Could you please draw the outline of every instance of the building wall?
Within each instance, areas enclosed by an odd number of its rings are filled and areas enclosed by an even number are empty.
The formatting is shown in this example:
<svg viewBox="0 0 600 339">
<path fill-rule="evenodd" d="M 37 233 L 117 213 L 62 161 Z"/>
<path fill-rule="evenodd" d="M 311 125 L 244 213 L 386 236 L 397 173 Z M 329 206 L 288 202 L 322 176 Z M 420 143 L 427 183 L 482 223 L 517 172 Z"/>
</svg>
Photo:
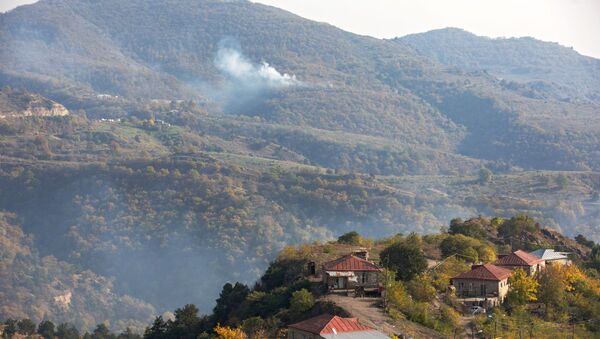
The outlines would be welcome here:
<svg viewBox="0 0 600 339">
<path fill-rule="evenodd" d="M 349 281 L 347 277 L 341 277 L 344 279 L 346 288 L 349 289 L 353 289 L 358 286 L 362 286 L 372 288 L 377 287 L 379 280 L 379 272 L 363 271 L 357 271 L 353 273 L 357 276 L 357 282 Z M 336 285 L 336 281 L 341 278 L 339 277 L 331 277 L 326 274 L 325 275 L 326 278 L 324 280 L 328 287 L 335 286 L 335 288 L 339 288 Z"/>
<path fill-rule="evenodd" d="M 508 278 L 501 281 L 496 281 L 472 279 L 455 279 L 453 281 L 453 285 L 456 289 L 456 295 L 463 297 L 483 297 L 497 295 L 500 302 L 502 303 L 509 289 Z M 485 295 L 482 291 L 482 284 L 484 288 Z"/>
</svg>

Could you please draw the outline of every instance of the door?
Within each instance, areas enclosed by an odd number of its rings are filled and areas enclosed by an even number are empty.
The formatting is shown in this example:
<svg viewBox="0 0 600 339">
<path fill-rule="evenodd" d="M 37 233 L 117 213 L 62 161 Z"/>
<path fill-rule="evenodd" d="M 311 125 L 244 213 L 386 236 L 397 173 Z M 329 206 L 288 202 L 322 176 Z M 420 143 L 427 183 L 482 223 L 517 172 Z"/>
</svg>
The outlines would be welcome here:
<svg viewBox="0 0 600 339">
<path fill-rule="evenodd" d="M 345 288 L 346 288 L 345 277 L 338 277 L 338 288 L 342 289 Z"/>
</svg>

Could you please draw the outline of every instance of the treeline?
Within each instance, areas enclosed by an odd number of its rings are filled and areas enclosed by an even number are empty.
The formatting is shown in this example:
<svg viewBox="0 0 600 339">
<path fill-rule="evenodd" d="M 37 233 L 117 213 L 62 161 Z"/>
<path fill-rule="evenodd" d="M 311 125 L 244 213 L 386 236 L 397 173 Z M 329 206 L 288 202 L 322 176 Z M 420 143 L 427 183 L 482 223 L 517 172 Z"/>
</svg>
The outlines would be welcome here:
<svg viewBox="0 0 600 339">
<path fill-rule="evenodd" d="M 21 338 L 66 339 L 142 339 L 141 335 L 134 333 L 129 329 L 117 334 L 111 333 L 105 324 L 98 324 L 92 332 L 86 332 L 82 334 L 76 327 L 68 323 L 61 323 L 56 325 L 51 321 L 45 320 L 36 325 L 31 319 L 25 318 L 20 320 L 12 319 L 8 319 L 3 322 L 2 337 L 6 339 Z"/>
</svg>

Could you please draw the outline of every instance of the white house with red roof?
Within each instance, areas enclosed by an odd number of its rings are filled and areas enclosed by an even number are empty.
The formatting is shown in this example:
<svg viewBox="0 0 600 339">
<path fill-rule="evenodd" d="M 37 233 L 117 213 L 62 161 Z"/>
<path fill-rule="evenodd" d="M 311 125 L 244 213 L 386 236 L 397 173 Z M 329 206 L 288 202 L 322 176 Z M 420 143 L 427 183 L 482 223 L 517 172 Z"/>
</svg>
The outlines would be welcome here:
<svg viewBox="0 0 600 339">
<path fill-rule="evenodd" d="M 473 265 L 471 270 L 460 274 L 452 279 L 452 284 L 456 290 L 456 293 L 463 303 L 473 306 L 497 306 L 503 302 L 509 289 L 508 279 L 512 274 L 512 270 L 488 263 L 484 265 Z"/>
<path fill-rule="evenodd" d="M 519 268 L 523 269 L 526 273 L 530 275 L 534 275 L 545 268 L 545 260 L 541 258 L 521 250 L 518 250 L 514 252 L 507 255 L 503 255 L 499 256 L 497 261 L 494 263 L 495 265 L 513 270 Z"/>
<path fill-rule="evenodd" d="M 377 290 L 379 287 L 379 273 L 381 270 L 376 264 L 364 258 L 351 254 L 323 264 L 323 280 L 331 290 L 347 290 L 361 287 L 365 290 Z"/>
<path fill-rule="evenodd" d="M 320 338 L 333 339 L 378 339 L 389 338 L 389 336 L 370 327 L 362 324 L 355 318 L 344 318 L 329 314 L 324 314 L 300 322 L 289 325 L 287 338 L 292 339 L 316 339 Z"/>
</svg>

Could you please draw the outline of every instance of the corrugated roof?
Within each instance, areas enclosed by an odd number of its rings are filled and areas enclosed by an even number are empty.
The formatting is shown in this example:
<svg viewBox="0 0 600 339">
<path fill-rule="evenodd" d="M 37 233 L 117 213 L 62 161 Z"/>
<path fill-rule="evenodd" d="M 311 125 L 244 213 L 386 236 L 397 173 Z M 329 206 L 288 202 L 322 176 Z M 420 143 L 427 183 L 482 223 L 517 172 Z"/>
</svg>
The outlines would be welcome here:
<svg viewBox="0 0 600 339">
<path fill-rule="evenodd" d="M 557 252 L 552 249 L 539 249 L 537 250 L 529 253 L 534 256 L 535 256 L 544 260 L 560 260 L 569 259 L 566 252 Z"/>
<path fill-rule="evenodd" d="M 369 331 L 361 331 L 345 333 L 331 334 L 322 334 L 321 336 L 326 339 L 385 339 L 390 337 L 381 332 L 374 330 Z"/>
<path fill-rule="evenodd" d="M 375 331 L 370 327 L 366 326 L 359 323 L 358 319 L 354 318 L 343 318 L 329 314 L 324 314 L 319 316 L 312 318 L 293 324 L 289 325 L 289 327 L 301 330 L 307 332 L 320 335 L 326 334 L 343 333 L 366 331 Z"/>
<path fill-rule="evenodd" d="M 543 261 L 544 260 L 521 250 L 518 250 L 497 260 L 494 264 L 498 266 L 532 266 Z"/>
<path fill-rule="evenodd" d="M 486 280 L 499 281 L 503 280 L 507 278 L 512 274 L 511 270 L 504 268 L 488 263 L 488 264 L 477 266 L 470 271 L 464 272 L 452 279 L 465 279 Z"/>
<path fill-rule="evenodd" d="M 330 271 L 380 271 L 380 268 L 373 263 L 367 260 L 358 257 L 353 255 L 348 255 L 335 260 L 324 264 L 325 270 Z"/>
</svg>

